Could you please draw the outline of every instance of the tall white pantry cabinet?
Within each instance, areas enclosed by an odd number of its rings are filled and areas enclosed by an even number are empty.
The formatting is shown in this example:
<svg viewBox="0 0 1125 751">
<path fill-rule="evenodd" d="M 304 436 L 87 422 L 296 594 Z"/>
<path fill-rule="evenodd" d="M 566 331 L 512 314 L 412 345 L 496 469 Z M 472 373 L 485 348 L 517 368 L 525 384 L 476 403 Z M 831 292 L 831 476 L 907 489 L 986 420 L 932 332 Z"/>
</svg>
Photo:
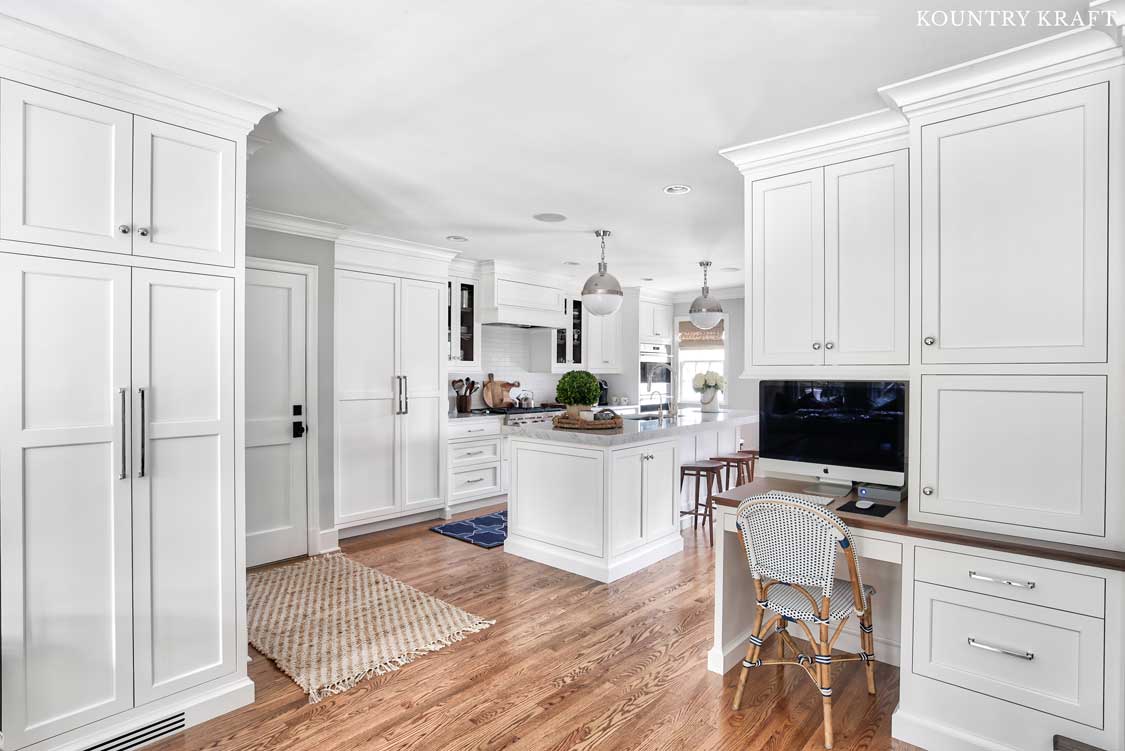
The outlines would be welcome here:
<svg viewBox="0 0 1125 751">
<path fill-rule="evenodd" d="M 0 47 L 0 352 L 0 556 L 0 638 L 3 644 L 1 738 L 5 751 L 131 747 L 253 701 L 253 686 L 246 674 L 243 484 L 243 301 L 246 134 L 270 109 L 198 86 L 125 58 L 0 17 L 7 47 Z"/>
</svg>

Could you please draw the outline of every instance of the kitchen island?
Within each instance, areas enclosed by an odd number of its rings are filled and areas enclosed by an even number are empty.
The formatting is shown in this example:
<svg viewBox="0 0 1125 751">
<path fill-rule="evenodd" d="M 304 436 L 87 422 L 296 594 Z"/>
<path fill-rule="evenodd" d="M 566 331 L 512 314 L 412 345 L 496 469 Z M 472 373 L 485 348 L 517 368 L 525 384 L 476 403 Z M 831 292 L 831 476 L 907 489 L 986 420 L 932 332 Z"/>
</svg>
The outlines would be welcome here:
<svg viewBox="0 0 1125 751">
<path fill-rule="evenodd" d="M 506 552 L 603 582 L 611 582 L 681 551 L 679 469 L 681 462 L 736 449 L 739 428 L 757 422 L 757 412 L 734 410 L 711 413 L 689 410 L 672 419 L 626 420 L 622 429 L 586 431 L 556 429 L 549 424 L 504 427 L 504 434 L 510 438 L 511 476 L 508 503 L 508 535 L 504 548 Z"/>
</svg>

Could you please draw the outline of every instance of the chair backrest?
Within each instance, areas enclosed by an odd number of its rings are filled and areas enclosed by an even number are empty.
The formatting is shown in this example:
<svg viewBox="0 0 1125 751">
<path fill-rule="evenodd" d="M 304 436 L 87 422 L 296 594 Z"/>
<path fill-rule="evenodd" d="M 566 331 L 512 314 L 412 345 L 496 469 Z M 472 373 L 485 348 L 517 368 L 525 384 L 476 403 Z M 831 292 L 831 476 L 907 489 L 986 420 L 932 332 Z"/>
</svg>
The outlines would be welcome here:
<svg viewBox="0 0 1125 751">
<path fill-rule="evenodd" d="M 825 508 L 780 491 L 771 491 L 742 501 L 737 511 L 737 524 L 742 534 L 752 574 L 757 579 L 767 579 L 821 589 L 826 595 L 833 590 L 837 552 L 843 550 L 847 557 L 858 602 L 866 609 L 866 596 L 863 590 L 850 529 L 838 516 Z"/>
</svg>

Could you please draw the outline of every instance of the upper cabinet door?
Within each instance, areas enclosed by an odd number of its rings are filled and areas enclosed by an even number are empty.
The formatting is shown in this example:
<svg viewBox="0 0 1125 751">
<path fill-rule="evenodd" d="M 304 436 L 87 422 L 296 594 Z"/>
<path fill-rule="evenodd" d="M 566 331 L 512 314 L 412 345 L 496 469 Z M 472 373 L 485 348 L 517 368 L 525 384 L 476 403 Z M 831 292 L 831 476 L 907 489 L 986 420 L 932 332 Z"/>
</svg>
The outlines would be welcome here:
<svg viewBox="0 0 1125 751">
<path fill-rule="evenodd" d="M 0 212 L 0 238 L 4 239 L 127 254 L 131 253 L 132 115 L 124 112 L 6 80 L 0 81 Z"/>
<path fill-rule="evenodd" d="M 1105 362 L 1107 351 L 1108 178 L 1108 84 L 1102 83 L 948 120 L 921 128 L 923 363 Z"/>
<path fill-rule="evenodd" d="M 235 265 L 235 142 L 137 116 L 134 126 L 134 170 L 133 215 L 135 224 L 133 246 L 136 255 L 226 266 Z"/>
<path fill-rule="evenodd" d="M 906 364 L 909 359 L 909 192 L 907 151 L 901 150 L 825 167 L 825 364 L 843 365 L 878 364 Z"/>
<path fill-rule="evenodd" d="M 664 304 L 653 304 L 653 336 L 658 339 L 670 341 L 673 335 L 673 306 Z"/>
<path fill-rule="evenodd" d="M 823 170 L 818 168 L 752 182 L 752 277 L 753 302 L 751 362 L 755 365 L 814 365 L 824 363 L 824 211 Z"/>
</svg>

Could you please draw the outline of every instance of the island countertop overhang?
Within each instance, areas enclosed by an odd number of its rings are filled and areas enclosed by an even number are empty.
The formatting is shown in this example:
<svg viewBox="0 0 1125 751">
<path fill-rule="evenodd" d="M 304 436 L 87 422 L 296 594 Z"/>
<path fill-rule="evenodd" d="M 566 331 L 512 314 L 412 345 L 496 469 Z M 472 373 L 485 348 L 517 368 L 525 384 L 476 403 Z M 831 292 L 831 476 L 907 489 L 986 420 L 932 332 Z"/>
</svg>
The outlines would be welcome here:
<svg viewBox="0 0 1125 751">
<path fill-rule="evenodd" d="M 625 420 L 622 428 L 606 430 L 574 430 L 558 429 L 549 424 L 536 424 L 520 426 L 505 426 L 502 433 L 507 436 L 550 441 L 595 448 L 606 448 L 665 439 L 685 434 L 718 430 L 726 430 L 758 422 L 758 412 L 751 410 L 726 410 L 716 413 L 704 413 L 699 410 L 686 410 L 673 419 Z"/>
</svg>

